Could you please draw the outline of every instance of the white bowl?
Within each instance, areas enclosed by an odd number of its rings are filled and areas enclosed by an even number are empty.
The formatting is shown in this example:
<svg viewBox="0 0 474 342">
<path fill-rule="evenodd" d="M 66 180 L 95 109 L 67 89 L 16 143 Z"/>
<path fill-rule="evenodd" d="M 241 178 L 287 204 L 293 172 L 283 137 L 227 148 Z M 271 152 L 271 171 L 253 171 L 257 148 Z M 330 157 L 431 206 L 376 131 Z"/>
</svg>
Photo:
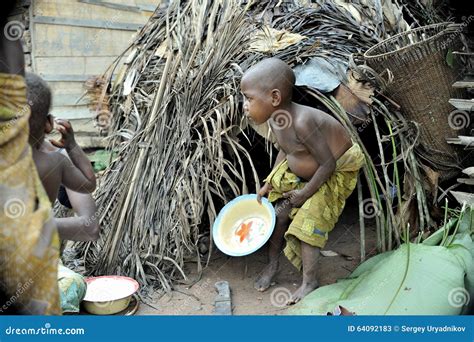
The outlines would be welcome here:
<svg viewBox="0 0 474 342">
<path fill-rule="evenodd" d="M 269 239 L 272 235 L 276 220 L 276 216 L 273 206 L 266 198 L 262 198 L 262 204 L 257 203 L 257 194 L 241 195 L 228 203 L 220 212 L 214 223 L 212 232 L 214 241 L 217 247 L 224 253 L 231 256 L 242 256 L 250 254 L 261 248 Z"/>
<path fill-rule="evenodd" d="M 100 315 L 111 315 L 119 312 L 125 309 L 129 305 L 132 295 L 138 291 L 139 285 L 137 281 L 131 278 L 122 276 L 102 276 L 98 277 L 90 277 L 85 279 L 87 285 L 87 289 L 85 297 L 83 301 L 84 307 L 89 313 Z"/>
</svg>

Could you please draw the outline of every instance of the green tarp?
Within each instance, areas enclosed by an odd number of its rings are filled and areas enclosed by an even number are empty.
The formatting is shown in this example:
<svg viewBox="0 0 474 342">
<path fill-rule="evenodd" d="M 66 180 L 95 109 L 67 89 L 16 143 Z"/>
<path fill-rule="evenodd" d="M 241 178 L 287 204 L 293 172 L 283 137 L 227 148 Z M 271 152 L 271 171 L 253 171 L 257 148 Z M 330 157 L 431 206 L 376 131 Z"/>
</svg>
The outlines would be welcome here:
<svg viewBox="0 0 474 342">
<path fill-rule="evenodd" d="M 289 310 L 288 314 L 303 315 L 325 315 L 339 305 L 359 315 L 454 315 L 461 314 L 473 293 L 474 275 L 474 245 L 471 235 L 471 212 L 469 209 L 458 224 L 458 219 L 452 220 L 422 243 L 405 243 L 396 250 L 378 255 L 361 264 L 349 277 L 334 284 L 318 288 Z M 445 234 L 446 228 L 452 235 Z"/>
</svg>

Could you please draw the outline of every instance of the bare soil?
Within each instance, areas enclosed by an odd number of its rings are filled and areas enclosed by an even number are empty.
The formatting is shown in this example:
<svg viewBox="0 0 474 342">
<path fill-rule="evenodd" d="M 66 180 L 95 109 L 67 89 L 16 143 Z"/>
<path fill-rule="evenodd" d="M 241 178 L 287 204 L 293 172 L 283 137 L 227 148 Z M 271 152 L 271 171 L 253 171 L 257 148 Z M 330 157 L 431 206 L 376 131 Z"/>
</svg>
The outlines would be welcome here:
<svg viewBox="0 0 474 342">
<path fill-rule="evenodd" d="M 148 304 L 141 302 L 137 315 L 213 315 L 214 301 L 217 294 L 214 284 L 219 281 L 225 280 L 229 282 L 231 291 L 233 315 L 276 315 L 285 314 L 286 307 L 281 305 L 281 300 L 285 295 L 293 292 L 299 287 L 301 280 L 301 275 L 288 261 L 283 254 L 280 258 L 280 270 L 275 279 L 275 284 L 263 293 L 253 289 L 254 280 L 266 263 L 266 248 L 246 257 L 229 257 L 218 251 L 214 251 L 209 266 L 204 269 L 201 280 L 191 287 L 183 286 L 176 286 L 174 291 L 169 295 L 153 294 L 145 300 Z M 319 266 L 319 280 L 320 286 L 331 284 L 349 275 L 360 263 L 360 234 L 357 203 L 348 203 L 337 225 L 330 235 L 328 243 L 324 249 L 336 252 L 337 256 L 325 257 L 321 255 L 318 262 Z M 366 224 L 365 232 L 366 250 L 367 256 L 375 254 L 376 235 L 374 226 Z M 193 264 L 186 265 L 190 278 L 196 275 Z"/>
</svg>

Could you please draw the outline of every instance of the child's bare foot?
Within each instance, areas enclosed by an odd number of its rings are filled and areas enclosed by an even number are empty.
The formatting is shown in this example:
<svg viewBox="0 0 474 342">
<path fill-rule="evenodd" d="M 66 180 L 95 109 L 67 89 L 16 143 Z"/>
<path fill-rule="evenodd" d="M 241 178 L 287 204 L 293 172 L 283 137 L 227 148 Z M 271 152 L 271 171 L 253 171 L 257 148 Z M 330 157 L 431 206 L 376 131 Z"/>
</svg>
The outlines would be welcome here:
<svg viewBox="0 0 474 342">
<path fill-rule="evenodd" d="M 295 304 L 305 297 L 308 294 L 314 290 L 318 287 L 318 283 L 319 282 L 315 281 L 311 283 L 303 283 L 296 291 L 288 302 L 287 305 L 291 305 Z"/>
<path fill-rule="evenodd" d="M 262 292 L 266 290 L 271 286 L 272 280 L 276 273 L 277 273 L 278 267 L 278 262 L 270 262 L 259 275 L 256 280 L 254 286 L 258 291 Z"/>
</svg>

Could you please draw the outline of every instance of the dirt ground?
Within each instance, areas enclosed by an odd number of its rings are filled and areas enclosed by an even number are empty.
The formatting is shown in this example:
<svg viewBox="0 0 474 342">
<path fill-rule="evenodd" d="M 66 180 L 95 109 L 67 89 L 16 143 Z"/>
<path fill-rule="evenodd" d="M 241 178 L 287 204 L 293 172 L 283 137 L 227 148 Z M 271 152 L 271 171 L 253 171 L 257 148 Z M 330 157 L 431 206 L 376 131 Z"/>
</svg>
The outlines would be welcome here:
<svg viewBox="0 0 474 342">
<path fill-rule="evenodd" d="M 280 303 L 289 293 L 293 292 L 299 287 L 301 280 L 301 275 L 288 261 L 282 254 L 280 258 L 280 270 L 275 279 L 275 284 L 262 294 L 253 288 L 254 279 L 264 267 L 266 260 L 266 250 L 262 249 L 258 252 L 246 257 L 229 257 L 216 250 L 213 254 L 210 264 L 203 272 L 202 279 L 190 288 L 185 286 L 177 286 L 172 294 L 161 296 L 153 294 L 145 300 L 149 304 L 141 303 L 137 315 L 213 315 L 214 301 L 217 294 L 214 285 L 217 281 L 228 280 L 231 290 L 232 306 L 234 315 L 274 315 L 285 314 L 286 308 Z M 330 236 L 328 244 L 323 250 L 337 252 L 337 256 L 325 257 L 321 255 L 318 262 L 319 266 L 319 279 L 320 285 L 326 285 L 346 276 L 360 264 L 360 235 L 357 203 L 350 201 L 347 205 L 338 223 Z M 376 235 L 374 226 L 366 224 L 366 252 L 368 256 L 375 254 Z M 188 271 L 192 270 L 193 264 L 188 264 Z M 190 279 L 194 276 L 190 272 Z"/>
</svg>

